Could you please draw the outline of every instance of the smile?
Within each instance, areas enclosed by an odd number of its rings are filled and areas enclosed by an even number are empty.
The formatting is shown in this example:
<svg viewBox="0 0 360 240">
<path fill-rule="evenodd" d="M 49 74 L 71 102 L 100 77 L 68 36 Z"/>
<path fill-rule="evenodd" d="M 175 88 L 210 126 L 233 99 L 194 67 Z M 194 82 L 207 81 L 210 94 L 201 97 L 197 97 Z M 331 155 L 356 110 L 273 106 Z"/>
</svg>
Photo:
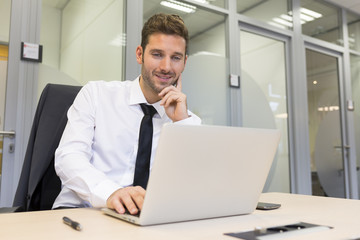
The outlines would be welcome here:
<svg viewBox="0 0 360 240">
<path fill-rule="evenodd" d="M 156 77 L 162 81 L 167 82 L 173 78 L 175 76 L 171 75 L 163 75 L 155 74 Z"/>
</svg>

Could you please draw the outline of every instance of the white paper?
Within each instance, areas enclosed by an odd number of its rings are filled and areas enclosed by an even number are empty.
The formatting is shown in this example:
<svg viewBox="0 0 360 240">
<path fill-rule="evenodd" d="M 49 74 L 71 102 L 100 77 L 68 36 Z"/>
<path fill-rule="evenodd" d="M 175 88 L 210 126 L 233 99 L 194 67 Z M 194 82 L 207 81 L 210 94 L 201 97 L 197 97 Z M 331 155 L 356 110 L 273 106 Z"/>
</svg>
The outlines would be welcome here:
<svg viewBox="0 0 360 240">
<path fill-rule="evenodd" d="M 38 44 L 26 43 L 24 41 L 23 56 L 25 58 L 37 60 L 39 59 L 39 46 Z"/>
</svg>

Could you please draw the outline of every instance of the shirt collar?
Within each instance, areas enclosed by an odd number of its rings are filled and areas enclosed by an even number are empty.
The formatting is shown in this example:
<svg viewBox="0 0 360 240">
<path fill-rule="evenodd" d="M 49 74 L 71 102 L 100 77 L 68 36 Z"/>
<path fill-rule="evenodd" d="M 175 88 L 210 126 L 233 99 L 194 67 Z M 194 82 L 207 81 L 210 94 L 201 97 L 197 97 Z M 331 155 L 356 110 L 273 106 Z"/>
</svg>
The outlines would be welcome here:
<svg viewBox="0 0 360 240">
<path fill-rule="evenodd" d="M 165 114 L 165 110 L 163 106 L 160 105 L 160 101 L 157 102 L 153 104 L 149 104 L 146 100 L 146 99 L 140 87 L 139 80 L 140 80 L 140 76 L 137 77 L 137 78 L 133 80 L 131 87 L 130 94 L 129 105 L 140 105 L 138 104 L 145 103 L 154 106 L 161 118 L 163 118 Z"/>
</svg>

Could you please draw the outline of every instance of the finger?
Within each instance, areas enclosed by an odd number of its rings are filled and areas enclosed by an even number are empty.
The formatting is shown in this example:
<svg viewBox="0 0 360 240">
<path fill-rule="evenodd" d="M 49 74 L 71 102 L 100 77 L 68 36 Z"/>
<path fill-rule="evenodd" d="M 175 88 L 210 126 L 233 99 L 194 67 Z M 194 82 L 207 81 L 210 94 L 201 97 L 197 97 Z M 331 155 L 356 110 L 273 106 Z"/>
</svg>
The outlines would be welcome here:
<svg viewBox="0 0 360 240">
<path fill-rule="evenodd" d="M 113 209 L 114 209 L 119 213 L 124 213 L 125 211 L 125 209 L 123 205 L 121 204 L 120 199 L 119 192 L 117 191 L 111 195 L 107 201 L 107 207 Z"/>
<path fill-rule="evenodd" d="M 132 195 L 127 195 L 122 198 L 122 201 L 126 208 L 130 213 L 131 214 L 136 214 L 138 213 L 138 209 L 131 196 Z"/>
<path fill-rule="evenodd" d="M 121 201 L 116 201 L 113 203 L 113 207 L 118 213 L 123 214 L 125 213 L 125 207 L 119 202 Z"/>
<path fill-rule="evenodd" d="M 180 74 L 178 79 L 177 82 L 176 88 L 180 91 L 182 90 L 182 75 Z"/>
<path fill-rule="evenodd" d="M 171 93 L 167 93 L 167 94 L 163 96 L 160 102 L 160 105 L 163 106 L 167 100 L 170 94 Z"/>
<path fill-rule="evenodd" d="M 143 210 L 142 209 L 143 204 L 146 191 L 142 187 L 138 186 L 137 186 L 135 190 L 136 190 L 136 194 L 132 195 L 133 200 L 138 208 L 139 210 Z"/>
<path fill-rule="evenodd" d="M 137 214 L 142 208 L 145 196 L 146 190 L 143 188 L 139 186 L 134 186 L 136 187 L 131 187 L 127 189 L 128 191 L 127 190 L 128 195 L 125 196 L 123 201 L 126 206 L 126 207 L 131 214 Z"/>
<path fill-rule="evenodd" d="M 145 198 L 146 190 L 140 186 L 135 186 L 134 188 L 143 198 L 144 196 Z"/>
<path fill-rule="evenodd" d="M 179 101 L 179 100 L 181 97 L 182 96 L 177 93 L 173 92 L 169 92 L 169 93 L 165 95 L 161 101 L 161 103 L 159 103 L 165 107 L 168 107 L 171 103 L 175 102 L 180 102 L 181 100 Z"/>
<path fill-rule="evenodd" d="M 172 91 L 177 91 L 177 87 L 176 89 L 175 87 L 171 85 L 172 86 L 169 86 L 163 89 L 158 95 L 161 97 L 163 97 L 168 93 Z"/>
</svg>

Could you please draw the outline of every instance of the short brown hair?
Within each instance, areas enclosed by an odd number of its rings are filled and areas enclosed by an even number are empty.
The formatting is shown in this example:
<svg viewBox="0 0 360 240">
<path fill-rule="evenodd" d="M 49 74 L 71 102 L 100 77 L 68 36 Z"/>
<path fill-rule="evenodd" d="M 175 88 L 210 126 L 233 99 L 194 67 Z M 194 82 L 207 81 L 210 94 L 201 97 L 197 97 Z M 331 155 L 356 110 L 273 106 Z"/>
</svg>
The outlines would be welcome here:
<svg viewBox="0 0 360 240">
<path fill-rule="evenodd" d="M 142 31 L 142 35 L 141 46 L 144 52 L 147 44 L 148 44 L 150 35 L 157 33 L 161 33 L 169 35 L 177 35 L 185 39 L 185 54 L 187 54 L 187 49 L 189 37 L 188 36 L 188 31 L 185 25 L 183 19 L 177 15 L 160 13 L 154 15 L 150 18 L 147 21 L 144 25 Z"/>
</svg>

